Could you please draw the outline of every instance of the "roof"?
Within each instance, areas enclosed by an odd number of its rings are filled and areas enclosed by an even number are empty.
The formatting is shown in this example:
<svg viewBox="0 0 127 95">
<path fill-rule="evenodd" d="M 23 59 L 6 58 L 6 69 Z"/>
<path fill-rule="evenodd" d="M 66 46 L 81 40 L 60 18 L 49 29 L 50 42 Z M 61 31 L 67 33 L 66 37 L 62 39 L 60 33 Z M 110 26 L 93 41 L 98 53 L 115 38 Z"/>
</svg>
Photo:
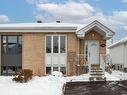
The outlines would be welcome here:
<svg viewBox="0 0 127 95">
<path fill-rule="evenodd" d="M 103 26 L 102 28 L 108 29 L 105 31 L 108 31 L 114 33 L 113 31 L 112 31 L 108 28 L 102 24 L 100 23 L 96 20 L 91 23 L 89 24 L 80 24 L 64 23 L 55 23 L 57 22 L 53 23 L 16 23 L 4 24 L 0 24 L 0 32 L 24 32 L 25 29 L 27 33 L 28 32 L 78 32 L 84 30 L 84 32 L 87 27 L 87 30 L 89 26 L 92 25 L 97 26 L 98 22 L 101 26 Z M 101 28 L 100 26 L 99 28 Z"/>
<path fill-rule="evenodd" d="M 36 32 L 34 31 L 39 32 L 50 32 L 54 30 L 54 31 L 57 30 L 64 30 L 60 32 L 64 32 L 68 30 L 73 30 L 73 32 L 75 32 L 77 28 L 78 27 L 72 24 L 66 23 L 11 23 L 9 24 L 0 24 L 0 32 L 12 32 L 10 31 L 15 32 L 23 32 L 24 30 L 28 30 L 25 32 Z"/>
<path fill-rule="evenodd" d="M 92 29 L 98 32 L 104 36 L 105 36 L 105 39 L 109 39 L 116 33 L 114 32 L 106 26 L 98 21 L 96 20 L 87 25 L 82 28 L 81 27 L 78 31 L 77 29 L 77 35 L 80 37 L 84 37 L 85 33 L 86 33 L 92 30 Z"/>
<path fill-rule="evenodd" d="M 30 28 L 37 27 L 35 28 L 43 27 L 41 28 L 48 27 L 77 27 L 73 24 L 67 23 L 11 23 L 9 24 L 0 24 L 0 29 L 5 28 Z"/>
<path fill-rule="evenodd" d="M 107 48 L 112 48 L 116 46 L 120 45 L 126 42 L 127 42 L 127 37 L 124 38 L 114 43 Z"/>
</svg>

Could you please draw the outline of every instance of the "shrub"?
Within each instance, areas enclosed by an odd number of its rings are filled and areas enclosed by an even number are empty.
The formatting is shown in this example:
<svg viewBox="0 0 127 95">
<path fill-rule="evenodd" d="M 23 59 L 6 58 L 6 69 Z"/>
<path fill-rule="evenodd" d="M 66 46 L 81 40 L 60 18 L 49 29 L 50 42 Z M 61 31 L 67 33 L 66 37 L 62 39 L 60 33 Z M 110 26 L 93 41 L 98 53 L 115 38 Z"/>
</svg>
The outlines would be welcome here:
<svg viewBox="0 0 127 95">
<path fill-rule="evenodd" d="M 18 71 L 12 80 L 18 82 L 23 83 L 27 82 L 32 79 L 32 74 L 33 76 L 32 71 L 33 70 L 28 69 L 25 69 Z"/>
</svg>

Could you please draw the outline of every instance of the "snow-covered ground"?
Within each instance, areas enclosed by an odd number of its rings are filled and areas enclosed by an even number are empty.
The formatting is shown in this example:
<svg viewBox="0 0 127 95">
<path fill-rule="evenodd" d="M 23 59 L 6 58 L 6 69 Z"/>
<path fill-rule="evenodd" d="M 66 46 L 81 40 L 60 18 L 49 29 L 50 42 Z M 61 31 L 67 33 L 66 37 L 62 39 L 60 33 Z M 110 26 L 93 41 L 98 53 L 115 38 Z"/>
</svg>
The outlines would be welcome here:
<svg viewBox="0 0 127 95">
<path fill-rule="evenodd" d="M 17 83 L 13 81 L 12 80 L 13 77 L 7 76 L 0 76 L 0 95 L 62 95 L 62 92 L 63 84 L 67 82 L 68 81 L 89 81 L 89 76 L 88 74 L 84 74 L 79 76 L 65 77 L 61 77 L 63 76 L 55 73 L 54 75 L 51 75 L 43 77 L 32 77 L 34 78 L 27 83 Z M 127 73 L 125 73 L 117 71 L 113 71 L 113 73 L 111 75 L 107 73 L 105 73 L 106 77 L 108 81 L 127 80 Z"/>
<path fill-rule="evenodd" d="M 106 72 L 105 71 L 105 76 L 107 81 L 114 81 L 127 80 L 127 73 L 122 72 L 118 71 L 113 71 L 112 74 L 110 74 Z M 66 81 L 89 81 L 89 74 L 85 74 L 78 76 L 66 77 Z"/>
<path fill-rule="evenodd" d="M 112 74 L 110 74 L 106 72 L 105 71 L 106 80 L 109 81 L 114 81 L 127 80 L 127 73 L 122 72 L 118 71 L 113 71 Z"/>
<path fill-rule="evenodd" d="M 17 83 L 13 81 L 12 82 L 12 77 L 2 76 L 0 76 L 0 95 L 62 95 L 62 88 L 65 81 L 64 80 L 62 77 L 47 76 L 45 77 L 33 77 L 33 79 L 27 83 Z"/>
</svg>

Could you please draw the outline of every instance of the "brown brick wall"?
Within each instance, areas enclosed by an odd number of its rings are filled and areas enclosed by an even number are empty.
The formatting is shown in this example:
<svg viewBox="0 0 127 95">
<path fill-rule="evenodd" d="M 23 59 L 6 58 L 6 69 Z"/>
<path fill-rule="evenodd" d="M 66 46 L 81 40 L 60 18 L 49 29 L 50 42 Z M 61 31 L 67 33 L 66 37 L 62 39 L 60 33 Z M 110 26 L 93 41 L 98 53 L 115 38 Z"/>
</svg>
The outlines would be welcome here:
<svg viewBox="0 0 127 95">
<path fill-rule="evenodd" d="M 44 49 L 45 51 L 44 46 L 44 34 L 40 33 L 23 33 L 22 36 L 23 43 L 22 50 L 22 68 L 25 69 L 31 69 L 33 70 L 33 74 L 36 75 L 40 75 L 38 76 L 43 75 L 44 75 L 44 69 L 45 71 L 44 64 Z"/>
<path fill-rule="evenodd" d="M 0 34 L 13 35 L 17 34 L 20 35 L 22 34 L 23 45 L 22 46 L 22 68 L 25 69 L 31 69 L 33 70 L 33 74 L 36 75 L 45 75 L 45 54 L 44 56 L 45 48 L 45 34 L 43 33 L 2 33 Z M 74 58 L 71 59 L 67 58 L 67 71 L 67 75 L 76 75 L 76 64 L 78 63 L 77 61 L 77 57 L 79 55 L 77 55 L 80 50 L 80 54 L 81 52 L 80 48 L 84 49 L 84 45 L 78 49 L 78 45 L 79 43 L 75 33 L 67 33 L 67 56 L 68 57 L 70 52 L 74 54 L 70 55 Z M 98 40 L 100 44 L 103 43 L 107 43 L 105 42 L 107 41 L 103 40 L 103 36 L 98 33 L 94 31 L 90 31 L 92 32 L 87 33 L 85 36 L 84 40 Z M 106 47 L 100 47 L 100 54 L 105 54 L 106 52 Z M 66 33 L 62 33 L 62 34 L 66 34 Z M 91 35 L 95 34 L 94 35 L 94 36 Z"/>
<path fill-rule="evenodd" d="M 76 75 L 76 67 L 77 61 L 76 56 L 77 58 L 78 45 L 78 41 L 76 36 L 75 33 L 68 33 L 67 40 L 67 45 L 68 57 L 69 57 L 69 52 L 76 53 L 71 55 L 73 56 L 72 61 L 70 57 L 70 61 L 69 58 L 68 58 L 68 68 L 67 72 L 68 70 L 68 75 Z M 74 58 L 75 56 L 75 60 Z"/>
<path fill-rule="evenodd" d="M 23 63 L 22 65 L 23 69 L 32 69 L 35 76 L 36 75 L 44 75 L 45 73 L 45 59 L 44 61 L 45 57 L 44 53 L 45 51 L 44 52 L 45 48 L 45 34 L 43 33 L 23 33 L 22 35 L 23 39 L 22 37 L 23 41 L 23 47 L 22 51 L 23 49 L 22 56 L 22 63 Z M 75 34 L 73 33 L 68 33 L 67 36 L 67 52 L 74 52 L 76 53 L 75 58 L 77 55 L 77 39 Z M 71 61 L 67 61 L 67 75 L 75 75 L 76 73 L 76 58 L 75 60 L 70 62 Z M 63 32 L 62 34 L 64 34 Z"/>
</svg>

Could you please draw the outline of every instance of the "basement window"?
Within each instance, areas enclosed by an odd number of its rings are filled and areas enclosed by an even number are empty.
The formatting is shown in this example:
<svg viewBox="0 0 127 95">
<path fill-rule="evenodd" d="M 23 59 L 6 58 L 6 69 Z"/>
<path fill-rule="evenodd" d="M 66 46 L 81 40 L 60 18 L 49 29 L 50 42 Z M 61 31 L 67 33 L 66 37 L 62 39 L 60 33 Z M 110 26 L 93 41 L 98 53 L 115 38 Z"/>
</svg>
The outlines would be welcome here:
<svg viewBox="0 0 127 95">
<path fill-rule="evenodd" d="M 46 74 L 51 74 L 51 67 L 46 67 Z"/>
<path fill-rule="evenodd" d="M 60 72 L 63 72 L 61 73 L 66 74 L 66 67 L 60 67 Z"/>
<path fill-rule="evenodd" d="M 58 67 L 53 67 L 53 71 L 58 71 Z"/>
</svg>

